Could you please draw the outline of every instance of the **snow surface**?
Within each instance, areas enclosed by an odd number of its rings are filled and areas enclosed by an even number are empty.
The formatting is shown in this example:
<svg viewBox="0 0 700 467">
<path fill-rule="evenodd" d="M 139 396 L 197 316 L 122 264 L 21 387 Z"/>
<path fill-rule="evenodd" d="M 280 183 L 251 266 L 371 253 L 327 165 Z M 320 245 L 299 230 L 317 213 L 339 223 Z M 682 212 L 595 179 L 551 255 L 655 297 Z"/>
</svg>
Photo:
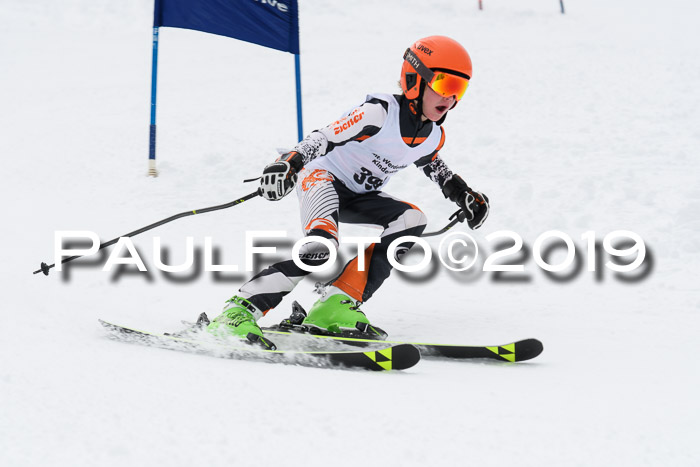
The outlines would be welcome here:
<svg viewBox="0 0 700 467">
<path fill-rule="evenodd" d="M 395 92 L 403 50 L 418 37 L 445 33 L 466 45 L 474 61 L 474 78 L 464 99 L 447 120 L 444 159 L 474 187 L 490 195 L 493 210 L 483 229 L 472 233 L 486 253 L 494 250 L 485 235 L 501 230 L 516 231 L 530 248 L 541 233 L 555 229 L 568 233 L 585 255 L 584 232 L 595 231 L 598 239 L 619 228 L 639 233 L 654 258 L 646 279 L 626 283 L 606 268 L 598 277 L 584 268 L 565 283 L 547 278 L 529 255 L 523 259 L 529 282 L 493 281 L 493 272 L 454 276 L 440 266 L 432 278 L 409 281 L 395 275 L 363 309 L 394 338 L 451 343 L 497 344 L 524 337 L 541 338 L 546 350 L 536 361 L 520 364 L 425 361 L 405 372 L 385 373 L 327 370 L 219 359 L 119 343 L 107 338 L 97 317 L 146 329 L 171 331 L 204 310 L 214 316 L 247 275 L 226 273 L 219 280 L 205 272 L 177 281 L 154 269 L 152 238 L 160 235 L 174 265 L 184 260 L 184 238 L 192 235 L 198 248 L 211 235 L 224 264 L 242 264 L 244 230 L 285 229 L 293 240 L 299 233 L 295 198 L 274 203 L 255 200 L 228 210 L 180 220 L 134 239 L 151 273 L 116 275 L 77 263 L 64 274 L 31 275 L 41 261 L 53 262 L 55 230 L 92 230 L 106 240 L 182 211 L 225 203 L 254 189 L 241 183 L 275 157 L 275 148 L 292 146 L 297 138 L 292 56 L 196 31 L 161 29 L 158 117 L 159 179 L 146 178 L 150 81 L 152 1 L 140 0 L 1 0 L 0 5 L 2 196 L 2 312 L 0 316 L 0 465 L 150 465 L 545 465 L 700 466 L 699 344 L 700 122 L 699 3 L 687 1 L 567 1 L 564 16 L 555 0 L 486 0 L 481 12 L 476 1 L 301 1 L 300 14 L 305 129 L 326 125 L 370 92 Z M 394 179 L 386 191 L 422 206 L 433 230 L 443 226 L 453 208 L 421 173 L 409 168 Z M 270 325 L 286 316 L 292 299 L 313 303 L 311 279 L 262 321 Z M 377 232 L 343 225 L 343 235 L 371 235 Z"/>
</svg>

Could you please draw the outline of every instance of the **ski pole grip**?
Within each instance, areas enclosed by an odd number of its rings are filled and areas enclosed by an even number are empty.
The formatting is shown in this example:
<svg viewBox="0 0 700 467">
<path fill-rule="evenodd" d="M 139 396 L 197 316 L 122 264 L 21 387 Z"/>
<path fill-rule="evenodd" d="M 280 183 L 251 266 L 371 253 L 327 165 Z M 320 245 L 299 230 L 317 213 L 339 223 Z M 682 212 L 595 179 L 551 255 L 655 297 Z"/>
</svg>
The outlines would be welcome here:
<svg viewBox="0 0 700 467">
<path fill-rule="evenodd" d="M 36 274 L 40 272 L 43 272 L 44 275 L 48 276 L 50 268 L 50 267 L 47 263 L 43 262 L 42 262 L 40 267 L 41 268 L 37 270 L 32 274 Z"/>
</svg>

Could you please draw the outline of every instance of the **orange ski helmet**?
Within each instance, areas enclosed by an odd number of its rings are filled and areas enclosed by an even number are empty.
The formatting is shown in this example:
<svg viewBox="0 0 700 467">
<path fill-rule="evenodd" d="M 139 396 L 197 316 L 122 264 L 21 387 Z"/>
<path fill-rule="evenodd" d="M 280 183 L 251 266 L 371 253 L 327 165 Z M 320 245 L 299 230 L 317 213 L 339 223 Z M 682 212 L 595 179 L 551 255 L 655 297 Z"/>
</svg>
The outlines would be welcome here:
<svg viewBox="0 0 700 467">
<path fill-rule="evenodd" d="M 466 50 L 457 41 L 445 36 L 432 36 L 417 40 L 404 54 L 404 60 L 401 72 L 400 84 L 404 94 L 409 99 L 416 99 L 422 96 L 423 81 L 441 96 L 448 97 L 454 95 L 457 102 L 461 99 L 468 86 L 472 73 L 472 65 L 470 57 Z"/>
</svg>

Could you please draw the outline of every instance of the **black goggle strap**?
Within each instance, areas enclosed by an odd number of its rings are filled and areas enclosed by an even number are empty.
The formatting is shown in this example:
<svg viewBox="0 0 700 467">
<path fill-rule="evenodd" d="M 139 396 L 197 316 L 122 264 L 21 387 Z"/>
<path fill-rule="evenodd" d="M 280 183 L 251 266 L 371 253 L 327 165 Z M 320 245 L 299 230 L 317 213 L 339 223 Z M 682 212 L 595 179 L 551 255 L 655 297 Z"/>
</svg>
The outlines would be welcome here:
<svg viewBox="0 0 700 467">
<path fill-rule="evenodd" d="M 430 83 L 433 79 L 436 74 L 429 68 L 408 48 L 406 50 L 403 58 L 407 61 L 426 82 L 426 83 Z"/>
</svg>

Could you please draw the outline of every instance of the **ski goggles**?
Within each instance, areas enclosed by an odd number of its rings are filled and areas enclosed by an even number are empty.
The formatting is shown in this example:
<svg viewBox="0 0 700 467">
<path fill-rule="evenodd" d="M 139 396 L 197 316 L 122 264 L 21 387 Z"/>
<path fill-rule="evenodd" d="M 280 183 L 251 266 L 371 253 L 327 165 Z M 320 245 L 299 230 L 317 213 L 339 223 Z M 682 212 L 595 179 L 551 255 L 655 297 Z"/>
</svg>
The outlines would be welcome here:
<svg viewBox="0 0 700 467">
<path fill-rule="evenodd" d="M 455 95 L 457 102 L 462 98 L 469 84 L 469 77 L 465 75 L 459 76 L 450 71 L 437 69 L 433 70 L 427 67 L 409 48 L 404 54 L 404 58 L 426 82 L 434 91 L 444 97 L 449 97 Z"/>
<path fill-rule="evenodd" d="M 428 82 L 428 85 L 437 93 L 445 97 L 456 96 L 456 100 L 460 100 L 463 96 L 469 84 L 469 80 L 443 72 L 437 72 L 432 82 Z"/>
</svg>

